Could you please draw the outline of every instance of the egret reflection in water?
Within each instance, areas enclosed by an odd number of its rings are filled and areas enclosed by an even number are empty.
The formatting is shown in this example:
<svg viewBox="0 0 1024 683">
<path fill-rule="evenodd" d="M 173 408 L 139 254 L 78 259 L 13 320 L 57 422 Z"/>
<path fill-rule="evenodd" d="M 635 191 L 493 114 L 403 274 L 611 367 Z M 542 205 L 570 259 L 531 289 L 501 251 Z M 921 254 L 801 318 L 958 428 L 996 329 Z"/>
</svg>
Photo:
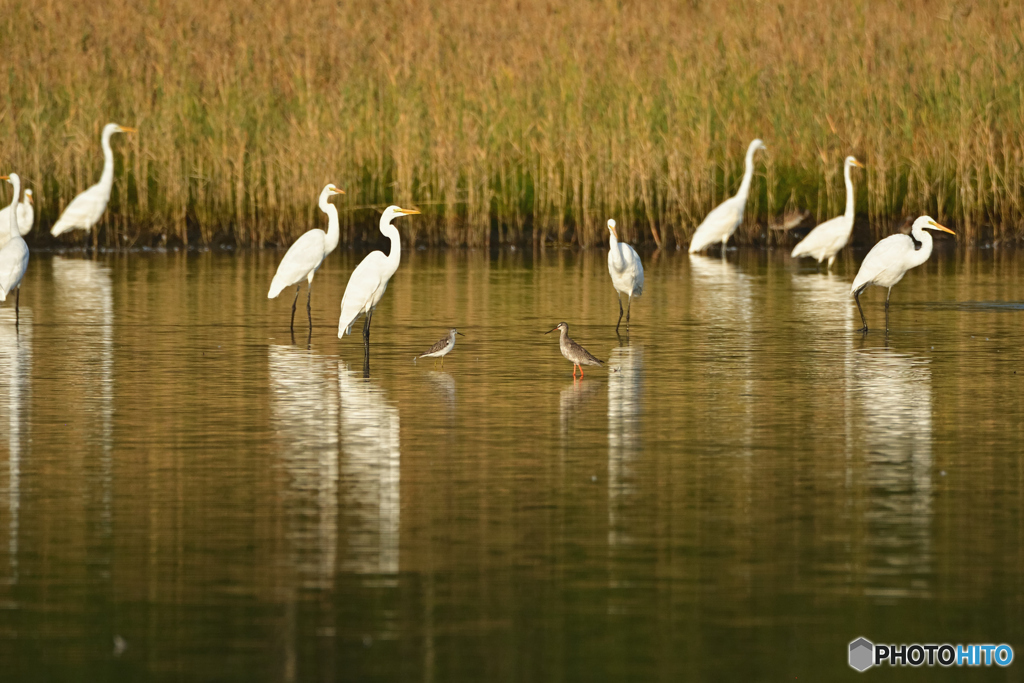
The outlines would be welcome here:
<svg viewBox="0 0 1024 683">
<path fill-rule="evenodd" d="M 344 571 L 360 574 L 395 575 L 399 568 L 400 495 L 400 423 L 398 409 L 389 402 L 384 391 L 371 380 L 349 370 L 343 362 L 339 362 L 337 371 L 342 455 L 340 466 L 340 482 L 346 542 L 341 562 Z"/>
<path fill-rule="evenodd" d="M 866 594 L 885 599 L 927 595 L 931 568 L 932 483 L 932 403 L 931 372 L 928 360 L 896 352 L 887 347 L 851 350 L 848 371 L 849 390 L 857 407 L 859 430 L 851 430 L 859 442 L 855 452 L 863 454 L 863 484 L 867 488 L 868 504 L 863 514 L 867 531 Z"/>
<path fill-rule="evenodd" d="M 90 259 L 54 256 L 51 263 L 55 294 L 52 304 L 54 313 L 67 329 L 74 330 L 62 352 L 63 362 L 60 367 L 71 399 L 81 407 L 77 414 L 68 416 L 69 421 L 76 421 L 74 432 L 83 439 L 88 450 L 98 448 L 100 457 L 86 461 L 90 480 L 98 480 L 100 513 L 100 532 L 109 538 L 112 530 L 111 519 L 113 471 L 114 373 L 114 302 L 110 267 Z"/>
<path fill-rule="evenodd" d="M 270 345 L 269 352 L 272 422 L 279 445 L 278 453 L 288 481 L 285 497 L 292 565 L 297 571 L 304 587 L 327 588 L 332 584 L 335 572 L 337 536 L 339 457 L 339 397 L 337 389 L 337 361 L 292 346 Z"/>
<path fill-rule="evenodd" d="M 628 531 L 622 528 L 622 511 L 627 505 L 633 490 L 631 483 L 635 461 L 641 452 L 642 440 L 640 418 L 643 378 L 643 352 L 641 348 L 621 345 L 612 351 L 608 365 L 616 370 L 608 374 L 608 489 L 609 545 L 613 547 L 628 541 Z"/>
<path fill-rule="evenodd" d="M 20 313 L 20 328 L 15 328 L 15 311 L 10 308 L 0 309 L 0 382 L 6 385 L 0 392 L 0 424 L 6 432 L 7 455 L 6 482 L 3 491 L 5 499 L 1 518 L 6 517 L 6 536 L 7 569 L 3 571 L 5 583 L 17 583 L 20 525 L 21 485 L 22 459 L 27 450 L 27 430 L 32 360 L 32 312 L 28 308 Z"/>
</svg>

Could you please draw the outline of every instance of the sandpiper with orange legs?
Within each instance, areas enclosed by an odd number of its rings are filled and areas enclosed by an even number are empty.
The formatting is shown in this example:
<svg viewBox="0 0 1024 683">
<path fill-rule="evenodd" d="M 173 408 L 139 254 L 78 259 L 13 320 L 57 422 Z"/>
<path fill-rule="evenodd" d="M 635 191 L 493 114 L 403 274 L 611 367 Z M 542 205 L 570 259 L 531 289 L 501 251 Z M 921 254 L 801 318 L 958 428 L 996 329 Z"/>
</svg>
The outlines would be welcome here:
<svg viewBox="0 0 1024 683">
<path fill-rule="evenodd" d="M 557 326 L 548 331 L 546 334 L 559 330 L 560 334 L 559 342 L 560 350 L 563 356 L 574 364 L 573 376 L 575 379 L 577 366 L 580 372 L 580 379 L 584 378 L 582 365 L 587 365 L 602 366 L 603 362 L 595 357 L 568 336 L 568 325 L 564 322 L 560 322 Z"/>
</svg>

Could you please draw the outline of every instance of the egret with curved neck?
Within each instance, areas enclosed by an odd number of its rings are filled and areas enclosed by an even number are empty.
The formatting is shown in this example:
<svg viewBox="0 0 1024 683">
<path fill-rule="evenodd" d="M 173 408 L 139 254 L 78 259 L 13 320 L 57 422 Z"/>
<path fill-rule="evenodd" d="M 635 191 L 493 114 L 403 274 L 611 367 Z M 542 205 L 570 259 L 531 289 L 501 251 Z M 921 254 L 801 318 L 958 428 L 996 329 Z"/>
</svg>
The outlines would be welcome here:
<svg viewBox="0 0 1024 683">
<path fill-rule="evenodd" d="M 871 249 L 863 261 L 851 288 L 861 316 L 863 325 L 860 331 L 867 333 L 868 327 L 859 298 L 866 288 L 873 285 L 888 288 L 885 305 L 886 323 L 886 332 L 889 328 L 889 299 L 892 287 L 902 279 L 908 270 L 926 262 L 932 253 L 934 239 L 926 230 L 934 230 L 956 235 L 953 231 L 937 223 L 930 216 L 920 216 L 913 224 L 910 234 L 895 234 L 881 240 Z"/>
<path fill-rule="evenodd" d="M 17 204 L 19 200 L 21 183 L 19 177 L 16 173 L 12 173 L 8 176 L 0 176 L 0 179 L 6 179 L 13 187 L 13 198 L 10 206 L 9 221 L 8 226 L 0 226 L 8 231 L 9 241 L 0 250 L 0 301 L 5 301 L 11 290 L 16 292 L 16 328 L 19 322 L 20 285 L 26 271 L 29 259 L 29 250 L 20 232 L 17 217 Z"/>
<path fill-rule="evenodd" d="M 829 220 L 817 226 L 810 232 L 795 246 L 791 254 L 793 258 L 808 256 L 815 258 L 819 263 L 828 258 L 827 270 L 830 271 L 837 255 L 848 243 L 852 232 L 855 214 L 854 208 L 855 196 L 851 175 L 851 167 L 865 168 L 854 156 L 847 156 L 844 163 L 844 175 L 846 190 L 846 208 L 844 214 Z"/>
<path fill-rule="evenodd" d="M 297 285 L 292 307 L 290 330 L 294 336 L 294 320 L 297 300 L 303 279 L 307 281 L 307 311 L 310 338 L 312 333 L 311 306 L 311 288 L 315 273 L 329 254 L 334 251 L 340 240 L 340 228 L 337 208 L 328 201 L 331 196 L 345 193 L 331 182 L 323 188 L 318 201 L 319 208 L 328 216 L 328 230 L 314 229 L 308 231 L 298 238 L 288 250 L 282 260 L 272 281 L 268 295 L 269 299 L 276 298 L 282 290 L 292 285 Z"/>
<path fill-rule="evenodd" d="M 24 199 L 17 206 L 16 212 L 20 235 L 23 237 L 29 233 L 34 223 L 33 193 L 31 189 L 24 189 Z M 7 227 L 10 219 L 9 214 L 11 210 L 10 206 L 0 209 L 0 247 L 6 244 L 10 237 Z"/>
<path fill-rule="evenodd" d="M 393 205 L 386 208 L 380 219 L 379 228 L 381 233 L 390 239 L 391 244 L 390 253 L 386 256 L 380 251 L 373 251 L 364 258 L 352 272 L 343 296 L 338 332 L 339 339 L 351 332 L 352 325 L 360 315 L 365 315 L 363 332 L 364 348 L 368 358 L 369 342 L 369 333 L 373 312 L 383 296 L 390 279 L 397 270 L 401 256 L 401 248 L 399 232 L 391 223 L 393 219 L 405 215 L 420 214 L 418 210 L 406 209 Z"/>
<path fill-rule="evenodd" d="M 109 202 L 114 179 L 114 158 L 110 142 L 111 136 L 117 133 L 134 133 L 137 129 L 125 127 L 114 123 L 108 123 L 103 129 L 101 142 L 104 156 L 104 168 L 99 182 L 93 185 L 78 195 L 69 203 L 51 230 L 52 236 L 58 236 L 68 231 L 77 229 L 90 230 L 101 218 Z M 96 239 L 94 234 L 94 247 Z"/>
<path fill-rule="evenodd" d="M 756 151 L 767 149 L 761 139 L 754 139 L 748 147 L 745 159 L 745 172 L 737 194 L 723 202 L 710 212 L 694 233 L 688 250 L 691 254 L 699 252 L 717 243 L 721 242 L 723 255 L 728 241 L 742 222 L 746 203 L 750 192 L 754 170 L 753 158 Z"/>
<path fill-rule="evenodd" d="M 609 219 L 607 225 L 609 232 L 609 242 L 608 267 L 619 305 L 620 313 L 616 327 L 617 334 L 621 323 L 623 312 L 623 308 L 621 304 L 621 296 L 627 296 L 626 320 L 627 324 L 627 335 L 629 326 L 631 303 L 632 298 L 641 296 L 643 292 L 644 280 L 644 272 L 640 258 L 635 250 L 627 243 L 618 241 L 617 228 L 615 219 Z"/>
</svg>

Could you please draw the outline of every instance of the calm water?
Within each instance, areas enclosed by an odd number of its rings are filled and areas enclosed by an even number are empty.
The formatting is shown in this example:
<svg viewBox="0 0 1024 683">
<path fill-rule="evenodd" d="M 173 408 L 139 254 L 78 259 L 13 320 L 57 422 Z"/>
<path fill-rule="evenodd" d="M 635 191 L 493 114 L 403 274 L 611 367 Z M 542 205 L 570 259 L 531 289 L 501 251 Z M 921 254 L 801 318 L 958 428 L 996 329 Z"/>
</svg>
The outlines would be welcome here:
<svg viewBox="0 0 1024 683">
<path fill-rule="evenodd" d="M 84 257 L 34 255 L 24 287 L 19 334 L 7 303 L 0 311 L 0 656 L 3 680 L 471 681 L 608 680 L 833 680 L 858 676 L 846 665 L 846 644 L 861 634 L 876 642 L 1009 642 L 1024 656 L 1024 254 L 964 251 L 940 253 L 894 289 L 891 333 L 855 334 L 860 320 L 848 292 L 856 261 L 849 255 L 831 278 L 778 252 L 730 252 L 727 260 L 646 254 L 647 294 L 636 303 L 629 342 L 615 338 L 616 305 L 602 252 L 407 253 L 374 318 L 370 380 L 363 380 L 361 340 L 335 338 L 341 292 L 359 254 L 334 254 L 315 280 L 312 348 L 308 349 L 301 309 L 297 347 L 288 336 L 289 294 L 268 302 L 265 294 L 280 254 L 172 254 Z M 563 319 L 574 337 L 617 370 L 592 369 L 576 383 L 548 330 Z M 410 361 L 455 324 L 466 334 L 440 370 Z M 901 670 L 903 677 L 1020 680 L 1023 663 L 1002 670 Z M 868 319 L 881 326 L 883 289 L 866 296 Z"/>
</svg>

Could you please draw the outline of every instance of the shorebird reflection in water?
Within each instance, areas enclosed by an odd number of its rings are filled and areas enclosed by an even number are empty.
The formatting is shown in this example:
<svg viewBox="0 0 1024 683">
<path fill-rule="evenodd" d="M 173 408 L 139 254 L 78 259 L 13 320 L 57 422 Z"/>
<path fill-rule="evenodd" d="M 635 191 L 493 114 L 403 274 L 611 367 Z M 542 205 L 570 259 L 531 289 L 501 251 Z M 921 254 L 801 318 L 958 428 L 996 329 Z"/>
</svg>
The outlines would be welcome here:
<svg viewBox="0 0 1024 683">
<path fill-rule="evenodd" d="M 560 322 L 557 326 L 548 331 L 546 334 L 559 330 L 560 334 L 559 342 L 560 350 L 563 356 L 574 364 L 573 374 L 574 378 L 577 366 L 580 371 L 580 378 L 583 379 L 583 365 L 603 366 L 603 362 L 595 357 L 568 336 L 568 325 L 564 322 Z"/>
<path fill-rule="evenodd" d="M 443 368 L 444 357 L 453 350 L 456 340 L 456 335 L 461 336 L 465 336 L 455 328 L 451 328 L 446 336 L 436 342 L 424 353 L 414 358 L 414 363 L 420 359 L 426 357 L 435 359 L 435 366 L 437 358 L 441 358 L 441 367 Z"/>
</svg>

